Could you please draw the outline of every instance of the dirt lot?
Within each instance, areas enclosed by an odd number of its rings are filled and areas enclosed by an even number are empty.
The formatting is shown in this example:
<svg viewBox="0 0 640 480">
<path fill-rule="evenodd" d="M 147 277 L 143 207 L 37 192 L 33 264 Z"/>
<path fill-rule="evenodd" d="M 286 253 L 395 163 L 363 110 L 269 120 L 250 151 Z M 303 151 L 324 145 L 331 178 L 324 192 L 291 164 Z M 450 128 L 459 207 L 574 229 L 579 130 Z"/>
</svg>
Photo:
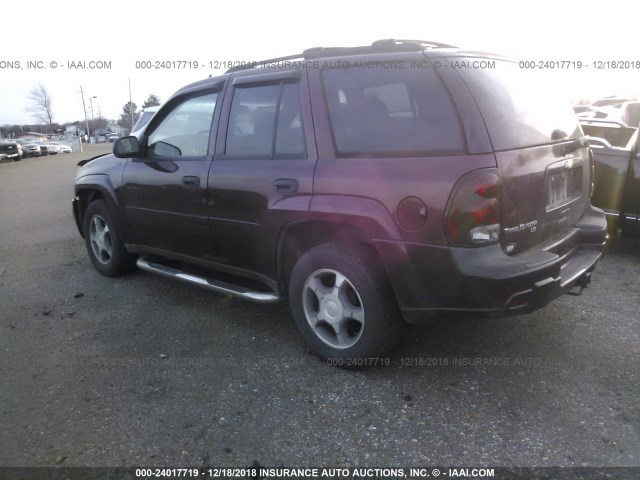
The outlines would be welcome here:
<svg viewBox="0 0 640 480">
<path fill-rule="evenodd" d="M 87 145 L 84 153 L 29 159 L 0 167 L 0 466 L 42 466 L 60 464 L 71 466 L 248 466 L 255 462 L 268 466 L 404 466 L 429 465 L 526 466 L 640 466 L 640 242 L 616 238 L 594 276 L 591 288 L 581 297 L 565 296 L 541 311 L 522 317 L 494 320 L 448 320 L 409 330 L 390 366 L 355 373 L 328 366 L 308 352 L 294 328 L 286 305 L 262 306 L 235 300 L 139 271 L 119 279 L 103 278 L 92 268 L 70 212 L 76 161 L 109 149 L 112 145 Z"/>
</svg>

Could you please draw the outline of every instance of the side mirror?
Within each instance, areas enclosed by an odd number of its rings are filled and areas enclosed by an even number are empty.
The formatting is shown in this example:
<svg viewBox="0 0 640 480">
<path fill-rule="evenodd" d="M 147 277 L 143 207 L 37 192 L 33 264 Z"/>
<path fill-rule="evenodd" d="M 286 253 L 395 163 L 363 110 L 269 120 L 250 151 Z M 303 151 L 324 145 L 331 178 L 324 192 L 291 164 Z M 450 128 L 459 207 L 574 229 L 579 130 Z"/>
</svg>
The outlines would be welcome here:
<svg viewBox="0 0 640 480">
<path fill-rule="evenodd" d="M 173 158 L 182 156 L 181 150 L 176 146 L 162 141 L 158 141 L 150 148 L 149 155 L 152 157 L 162 157 Z"/>
<path fill-rule="evenodd" d="M 123 158 L 138 157 L 142 154 L 138 139 L 134 136 L 128 136 L 119 139 L 114 142 L 113 155 L 119 158 Z"/>
</svg>

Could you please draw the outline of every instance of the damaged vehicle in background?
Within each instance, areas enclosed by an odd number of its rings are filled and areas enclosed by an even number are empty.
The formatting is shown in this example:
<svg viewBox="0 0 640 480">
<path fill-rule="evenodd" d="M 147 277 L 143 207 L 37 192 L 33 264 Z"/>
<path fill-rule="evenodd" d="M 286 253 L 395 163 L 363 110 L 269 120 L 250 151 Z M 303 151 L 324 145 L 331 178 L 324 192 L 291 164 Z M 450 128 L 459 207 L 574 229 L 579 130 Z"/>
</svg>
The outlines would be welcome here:
<svg viewBox="0 0 640 480">
<path fill-rule="evenodd" d="M 599 120 L 581 120 L 582 129 L 589 137 L 594 164 L 594 191 L 592 199 L 593 204 L 603 209 L 606 214 L 610 232 L 615 234 L 619 228 L 624 236 L 640 237 L 640 140 L 638 128 L 633 128 L 622 122 Z M 628 121 L 634 120 L 629 112 Z M 639 105 L 635 101 L 632 105 Z"/>
</svg>

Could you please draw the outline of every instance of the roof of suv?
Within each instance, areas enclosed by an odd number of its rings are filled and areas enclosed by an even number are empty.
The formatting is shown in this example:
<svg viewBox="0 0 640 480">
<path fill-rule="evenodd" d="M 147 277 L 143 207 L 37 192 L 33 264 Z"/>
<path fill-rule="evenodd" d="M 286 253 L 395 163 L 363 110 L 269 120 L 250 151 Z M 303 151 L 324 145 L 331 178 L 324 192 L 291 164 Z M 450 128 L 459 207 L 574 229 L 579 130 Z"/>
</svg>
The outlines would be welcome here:
<svg viewBox="0 0 640 480">
<path fill-rule="evenodd" d="M 302 61 L 323 59 L 342 58 L 350 56 L 369 55 L 379 54 L 383 55 L 405 53 L 419 53 L 440 54 L 445 53 L 449 56 L 479 56 L 498 59 L 506 57 L 486 52 L 463 50 L 457 47 L 443 43 L 425 40 L 388 39 L 376 40 L 370 45 L 351 47 L 317 47 L 306 49 L 302 53 L 252 62 L 228 69 L 224 74 L 197 81 L 182 88 L 175 94 L 179 94 L 205 87 L 214 85 L 226 76 L 235 72 L 246 71 L 257 69 L 268 71 L 277 66 L 277 64 L 289 61 Z"/>
<path fill-rule="evenodd" d="M 316 47 L 304 50 L 301 54 L 297 54 L 254 62 L 249 62 L 247 65 L 231 68 L 224 73 L 229 73 L 240 70 L 244 70 L 290 60 L 309 60 L 365 54 L 395 53 L 404 52 L 416 52 L 433 49 L 457 49 L 457 47 L 443 43 L 421 40 L 406 40 L 384 39 L 373 42 L 371 45 L 352 47 Z"/>
</svg>

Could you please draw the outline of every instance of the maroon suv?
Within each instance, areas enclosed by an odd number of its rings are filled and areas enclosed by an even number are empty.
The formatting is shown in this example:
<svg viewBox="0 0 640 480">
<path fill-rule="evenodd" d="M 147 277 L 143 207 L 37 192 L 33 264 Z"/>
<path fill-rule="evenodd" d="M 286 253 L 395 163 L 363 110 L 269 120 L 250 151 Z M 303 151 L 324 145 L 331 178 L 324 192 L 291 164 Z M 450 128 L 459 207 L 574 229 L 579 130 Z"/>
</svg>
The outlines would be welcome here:
<svg viewBox="0 0 640 480">
<path fill-rule="evenodd" d="M 77 173 L 73 211 L 93 265 L 104 275 L 118 275 L 133 266 L 257 302 L 272 302 L 288 296 L 297 328 L 314 351 L 341 364 L 364 365 L 387 353 L 397 342 L 404 323 L 453 312 L 501 315 L 532 312 L 566 292 L 585 288 L 607 242 L 604 212 L 591 206 L 592 155 L 571 107 L 512 61 L 489 54 L 469 52 L 433 42 L 384 40 L 362 48 L 313 48 L 300 54 L 236 67 L 222 75 L 183 87 L 159 110 L 142 133 L 115 141 L 113 154 L 83 162 Z"/>
</svg>

